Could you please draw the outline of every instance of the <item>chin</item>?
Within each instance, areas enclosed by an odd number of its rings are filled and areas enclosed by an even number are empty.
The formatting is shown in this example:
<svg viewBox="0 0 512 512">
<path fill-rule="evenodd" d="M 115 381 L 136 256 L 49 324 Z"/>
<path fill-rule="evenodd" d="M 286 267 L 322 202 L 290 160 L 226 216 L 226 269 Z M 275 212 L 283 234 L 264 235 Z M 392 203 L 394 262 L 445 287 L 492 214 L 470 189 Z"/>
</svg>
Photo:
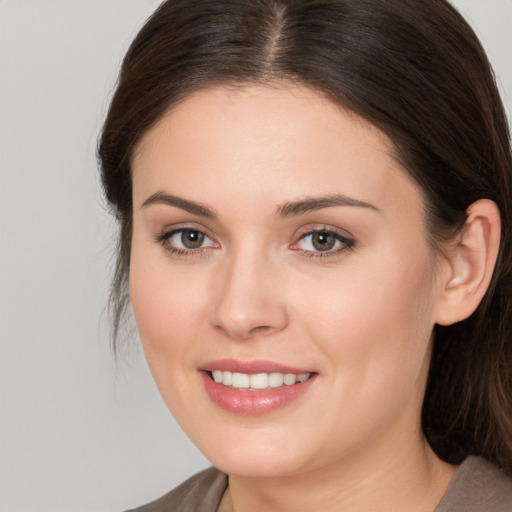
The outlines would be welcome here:
<svg viewBox="0 0 512 512">
<path fill-rule="evenodd" d="M 250 478 L 275 478 L 291 476 L 300 472 L 301 464 L 294 458 L 290 459 L 284 458 L 280 453 L 267 454 L 259 452 L 242 457 L 236 454 L 219 454 L 209 459 L 215 467 L 227 474 Z"/>
<path fill-rule="evenodd" d="M 297 443 L 299 439 L 295 437 L 296 442 L 291 443 L 290 438 L 292 434 L 284 432 L 258 432 L 258 429 L 255 428 L 236 433 L 232 431 L 222 436 L 216 435 L 211 431 L 210 436 L 192 439 L 195 444 L 215 467 L 227 474 L 255 478 L 272 478 L 289 476 L 306 470 L 307 463 L 313 457 L 307 454 L 314 451 L 312 446 L 309 442 L 308 452 L 304 451 L 304 441 Z M 223 441 L 212 442 L 219 439 Z"/>
</svg>

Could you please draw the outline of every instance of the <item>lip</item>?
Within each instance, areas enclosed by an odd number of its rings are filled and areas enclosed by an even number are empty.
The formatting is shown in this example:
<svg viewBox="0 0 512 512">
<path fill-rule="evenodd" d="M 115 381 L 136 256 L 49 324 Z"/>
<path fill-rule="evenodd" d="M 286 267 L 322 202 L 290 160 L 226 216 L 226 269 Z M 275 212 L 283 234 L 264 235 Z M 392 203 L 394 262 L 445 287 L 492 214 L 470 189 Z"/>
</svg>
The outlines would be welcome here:
<svg viewBox="0 0 512 512">
<path fill-rule="evenodd" d="M 216 370 L 227 371 L 250 374 L 265 373 L 292 373 L 296 374 L 311 373 L 315 373 L 312 369 L 294 367 L 266 360 L 242 361 L 231 359 L 221 359 L 204 363 L 199 369 L 205 371 L 212 371 Z"/>
<path fill-rule="evenodd" d="M 285 407 L 299 398 L 306 393 L 317 378 L 318 374 L 304 369 L 296 368 L 268 361 L 239 361 L 226 359 L 206 363 L 198 370 L 204 385 L 205 390 L 211 400 L 221 408 L 232 413 L 248 416 L 259 416 Z M 261 390 L 241 390 L 228 387 L 214 381 L 209 373 L 214 370 L 230 371 L 250 374 L 275 372 L 282 373 L 312 373 L 311 377 L 304 382 L 288 386 L 284 385 L 280 387 Z"/>
</svg>

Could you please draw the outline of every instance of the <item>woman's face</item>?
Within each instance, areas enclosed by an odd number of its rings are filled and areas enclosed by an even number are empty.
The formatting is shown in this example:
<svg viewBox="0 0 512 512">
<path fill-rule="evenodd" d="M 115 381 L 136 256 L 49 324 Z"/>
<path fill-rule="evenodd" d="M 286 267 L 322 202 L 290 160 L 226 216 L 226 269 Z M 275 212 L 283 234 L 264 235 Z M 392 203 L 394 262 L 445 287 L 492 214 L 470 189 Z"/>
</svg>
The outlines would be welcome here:
<svg viewBox="0 0 512 512">
<path fill-rule="evenodd" d="M 241 88 L 217 88 L 195 93 L 176 106 L 146 134 L 136 150 L 133 163 L 134 222 L 130 272 L 130 294 L 145 354 L 164 401 L 190 438 L 217 467 L 231 474 L 254 476 L 290 475 L 339 464 L 356 457 L 374 460 L 421 443 L 420 413 L 430 356 L 430 340 L 441 286 L 434 270 L 434 258 L 425 236 L 421 191 L 392 158 L 389 140 L 377 129 L 306 88 L 250 86 Z"/>
</svg>

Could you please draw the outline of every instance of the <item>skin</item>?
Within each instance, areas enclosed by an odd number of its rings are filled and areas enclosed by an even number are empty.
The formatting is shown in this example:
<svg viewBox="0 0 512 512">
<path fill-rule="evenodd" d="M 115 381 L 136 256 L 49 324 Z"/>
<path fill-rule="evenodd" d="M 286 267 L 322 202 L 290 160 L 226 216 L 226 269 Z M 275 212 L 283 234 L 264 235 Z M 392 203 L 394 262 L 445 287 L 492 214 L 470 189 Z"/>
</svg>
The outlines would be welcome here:
<svg viewBox="0 0 512 512">
<path fill-rule="evenodd" d="M 219 510 L 267 511 L 396 510 L 434 511 L 456 469 L 438 460 L 424 439 L 419 421 L 430 357 L 432 329 L 446 305 L 446 283 L 453 270 L 448 260 L 437 257 L 426 239 L 422 192 L 391 156 L 391 141 L 373 126 L 304 87 L 248 86 L 210 89 L 188 96 L 145 134 L 133 157 L 134 222 L 130 274 L 130 294 L 146 358 L 164 400 L 186 433 L 213 464 L 230 475 L 230 488 Z M 281 409 L 253 418 L 222 410 L 207 395 L 197 370 L 204 362 L 227 358 L 249 361 L 265 359 L 317 372 L 318 378 L 304 395 Z M 282 217 L 278 213 L 288 203 L 338 194 L 367 204 L 325 207 Z M 207 234 L 203 246 L 176 254 L 180 237 L 162 240 L 164 234 L 180 228 L 193 228 Z M 216 213 L 214 218 L 158 201 L 143 205 L 154 193 L 164 193 L 203 205 Z M 313 229 L 333 231 L 350 240 L 322 253 L 315 249 L 306 233 Z"/>
</svg>

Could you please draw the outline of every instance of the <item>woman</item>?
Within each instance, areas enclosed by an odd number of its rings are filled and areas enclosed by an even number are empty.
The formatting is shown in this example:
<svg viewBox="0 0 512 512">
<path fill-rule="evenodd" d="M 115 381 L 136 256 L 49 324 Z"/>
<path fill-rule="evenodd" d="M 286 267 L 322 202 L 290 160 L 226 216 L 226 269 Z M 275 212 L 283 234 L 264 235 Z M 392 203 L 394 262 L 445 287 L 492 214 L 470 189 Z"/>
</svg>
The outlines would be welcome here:
<svg viewBox="0 0 512 512">
<path fill-rule="evenodd" d="M 488 61 L 473 31 L 445 0 L 250 0 L 167 0 L 147 22 L 127 52 L 99 146 L 104 188 L 120 222 L 120 243 L 113 291 L 116 336 L 126 305 L 131 300 L 145 354 L 164 401 L 190 438 L 218 469 L 207 470 L 140 511 L 283 511 L 510 510 L 512 503 L 512 455 L 511 190 L 512 164 L 508 127 Z"/>
</svg>

